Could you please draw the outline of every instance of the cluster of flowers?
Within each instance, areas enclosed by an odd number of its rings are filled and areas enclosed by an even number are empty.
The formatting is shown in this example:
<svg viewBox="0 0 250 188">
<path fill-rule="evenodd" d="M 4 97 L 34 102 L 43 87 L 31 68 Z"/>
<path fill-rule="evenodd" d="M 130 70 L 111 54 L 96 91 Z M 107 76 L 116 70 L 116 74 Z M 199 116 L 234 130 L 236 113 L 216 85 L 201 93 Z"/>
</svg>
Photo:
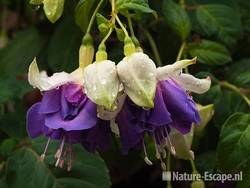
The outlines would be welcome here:
<svg viewBox="0 0 250 188">
<path fill-rule="evenodd" d="M 196 62 L 196 59 L 189 59 L 178 61 L 173 64 L 157 68 L 154 63 L 147 55 L 142 52 L 141 48 L 136 48 L 131 39 L 127 37 L 124 47 L 124 51 L 125 57 L 117 64 L 107 59 L 107 55 L 105 48 L 99 49 L 96 55 L 96 60 L 93 64 L 94 49 L 92 43 L 83 43 L 80 49 L 80 67 L 71 73 L 61 72 L 48 77 L 45 71 L 40 72 L 35 59 L 30 65 L 28 74 L 29 82 L 32 86 L 37 88 L 42 92 L 43 96 L 41 101 L 33 105 L 27 112 L 27 129 L 30 137 L 34 138 L 44 134 L 48 139 L 44 152 L 40 157 L 44 160 L 50 140 L 60 140 L 60 145 L 55 155 L 56 161 L 56 166 L 63 167 L 65 161 L 68 161 L 68 171 L 72 166 L 72 161 L 73 155 L 72 144 L 81 143 L 89 152 L 101 151 L 106 150 L 109 146 L 112 131 L 120 137 L 123 153 L 127 154 L 130 149 L 135 149 L 142 148 L 145 154 L 145 162 L 150 165 L 152 164 L 147 155 L 144 139 L 146 134 L 150 136 L 155 144 L 157 158 L 161 160 L 166 148 L 173 154 L 175 154 L 175 149 L 171 143 L 169 135 L 170 131 L 175 129 L 184 134 L 189 132 L 193 123 L 200 123 L 200 117 L 195 103 L 188 92 L 203 93 L 209 89 L 211 84 L 210 78 L 200 79 L 196 78 L 189 74 L 182 73 L 182 69 Z"/>
</svg>

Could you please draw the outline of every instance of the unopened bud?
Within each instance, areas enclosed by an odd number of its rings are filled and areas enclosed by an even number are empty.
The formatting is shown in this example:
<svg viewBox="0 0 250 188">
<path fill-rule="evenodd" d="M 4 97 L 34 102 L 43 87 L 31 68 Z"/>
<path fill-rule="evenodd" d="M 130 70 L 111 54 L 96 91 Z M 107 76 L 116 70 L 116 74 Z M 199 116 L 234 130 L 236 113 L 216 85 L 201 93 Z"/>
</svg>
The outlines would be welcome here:
<svg viewBox="0 0 250 188">
<path fill-rule="evenodd" d="M 79 50 L 79 67 L 83 68 L 92 63 L 93 62 L 94 52 L 93 40 L 91 36 L 92 35 L 86 34 L 83 39 L 82 42 L 82 43 Z"/>
</svg>

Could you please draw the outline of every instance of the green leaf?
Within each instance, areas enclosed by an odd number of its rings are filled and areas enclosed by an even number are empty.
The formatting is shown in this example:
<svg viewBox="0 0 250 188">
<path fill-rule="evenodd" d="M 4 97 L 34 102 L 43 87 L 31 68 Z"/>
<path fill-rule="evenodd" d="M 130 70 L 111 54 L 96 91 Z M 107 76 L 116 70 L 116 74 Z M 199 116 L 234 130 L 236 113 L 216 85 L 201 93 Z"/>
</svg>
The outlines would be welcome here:
<svg viewBox="0 0 250 188">
<path fill-rule="evenodd" d="M 241 73 L 234 79 L 236 79 L 236 83 L 240 83 L 239 84 L 249 88 L 250 86 L 250 71 L 245 72 Z"/>
<path fill-rule="evenodd" d="M 80 0 L 77 5 L 75 9 L 75 20 L 76 24 L 80 27 L 83 32 L 86 32 L 86 30 L 90 20 L 91 14 L 95 4 L 96 4 L 97 0 Z"/>
<path fill-rule="evenodd" d="M 63 20 L 58 26 L 55 31 L 49 43 L 48 50 L 48 62 L 50 67 L 51 65 L 52 70 L 56 72 L 65 71 L 69 72 L 73 70 L 73 69 L 77 67 L 79 61 L 79 57 L 78 51 L 80 47 L 81 41 L 81 34 L 80 29 L 76 26 L 75 25 L 73 20 L 71 17 L 67 17 L 69 18 Z"/>
<path fill-rule="evenodd" d="M 43 0 L 43 5 L 44 5 L 43 7 L 45 14 L 50 22 L 55 23 L 62 15 L 64 8 L 64 0 Z"/>
<path fill-rule="evenodd" d="M 1 143 L 0 148 L 0 154 L 5 157 L 8 157 L 14 149 L 16 147 L 17 143 L 17 141 L 16 140 L 11 138 L 8 138 L 6 139 Z"/>
<path fill-rule="evenodd" d="M 26 132 L 25 119 L 25 115 L 24 111 L 20 110 L 18 110 L 16 111 L 11 113 L 3 114 L 0 117 L 0 130 L 2 131 L 10 137 L 17 139 L 20 139 L 26 136 L 27 135 Z"/>
<path fill-rule="evenodd" d="M 153 13 L 156 17 L 156 12 L 149 7 L 148 0 L 117 0 L 116 3 L 116 8 L 118 11 L 129 10 L 127 9 L 132 10 L 143 12 L 146 13 Z"/>
<path fill-rule="evenodd" d="M 6 181 L 10 188 L 18 188 L 22 187 L 31 188 L 37 187 L 38 188 L 77 188 L 81 187 L 88 188 L 97 188 L 101 187 L 106 188 L 110 187 L 110 180 L 108 175 L 108 171 L 104 162 L 98 155 L 94 155 L 87 152 L 79 146 L 75 146 L 74 150 L 76 154 L 76 158 L 73 163 L 72 171 L 68 172 L 64 169 L 60 169 L 48 166 L 40 160 L 40 156 L 32 149 L 26 148 L 18 150 L 10 156 L 7 162 L 6 177 Z"/>
<path fill-rule="evenodd" d="M 237 39 L 241 36 L 242 32 L 242 27 L 241 22 L 240 15 L 237 10 L 234 9 L 228 6 L 220 4 L 209 4 L 207 5 L 203 5 L 199 6 L 196 13 L 196 17 L 200 26 L 205 34 L 205 35 L 210 36 L 214 36 L 224 43 L 230 46 L 236 43 Z"/>
<path fill-rule="evenodd" d="M 98 28 L 101 33 L 102 36 L 104 37 L 109 31 L 110 25 L 108 19 L 106 18 L 102 15 L 98 13 L 96 15 L 97 25 L 98 23 Z"/>
<path fill-rule="evenodd" d="M 168 24 L 171 29 L 180 36 L 182 40 L 185 40 L 188 36 L 190 34 L 191 28 L 191 22 L 189 17 L 186 11 L 182 9 L 182 7 L 178 4 L 176 3 L 172 0 L 165 0 L 163 1 L 162 10 L 164 17 Z"/>
<path fill-rule="evenodd" d="M 250 162 L 250 144 L 249 146 L 250 140 L 250 114 L 240 113 L 235 113 L 227 119 L 227 120 L 224 124 L 221 131 L 217 150 L 217 156 L 218 168 L 223 171 L 226 172 L 236 172 L 245 168 L 249 168 L 245 165 Z"/>
<path fill-rule="evenodd" d="M 201 42 L 199 43 L 190 43 L 188 47 L 188 51 L 192 57 L 196 57 L 198 58 L 198 62 L 200 62 L 204 64 L 215 65 L 222 65 L 227 63 L 231 61 L 232 60 L 229 52 L 226 47 L 219 43 L 213 41 L 205 40 L 201 40 Z"/>
<path fill-rule="evenodd" d="M 4 73 L 6 75 L 7 75 L 11 74 L 12 76 L 25 73 L 28 71 L 28 67 L 31 62 L 38 54 L 43 48 L 46 41 L 44 37 L 42 37 L 36 29 L 32 28 L 32 29 L 25 30 L 17 34 L 16 36 L 9 45 L 5 48 L 0 50 L 0 72 L 2 77 Z"/>
<path fill-rule="evenodd" d="M 31 88 L 26 80 L 16 79 L 18 78 L 7 76 L 9 77 L 0 77 L 0 89 L 1 87 L 0 94 L 0 104 L 8 101 L 18 99 L 22 99 L 23 95 L 31 89 Z"/>
</svg>

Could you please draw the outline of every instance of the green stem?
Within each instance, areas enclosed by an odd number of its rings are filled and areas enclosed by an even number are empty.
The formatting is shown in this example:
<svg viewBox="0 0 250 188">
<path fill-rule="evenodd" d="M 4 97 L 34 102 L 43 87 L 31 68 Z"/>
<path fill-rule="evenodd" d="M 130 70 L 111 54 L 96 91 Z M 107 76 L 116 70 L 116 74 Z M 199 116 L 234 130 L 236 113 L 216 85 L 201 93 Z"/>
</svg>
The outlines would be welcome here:
<svg viewBox="0 0 250 188">
<path fill-rule="evenodd" d="M 224 87 L 225 88 L 229 89 L 236 92 L 237 93 L 243 98 L 248 105 L 249 107 L 250 105 L 250 99 L 243 93 L 241 91 L 238 87 L 234 85 L 229 83 L 226 81 L 222 81 L 221 83 L 220 81 L 220 86 Z"/>
<path fill-rule="evenodd" d="M 143 30 L 143 31 L 145 34 L 147 38 L 152 49 L 153 53 L 155 57 L 156 63 L 158 66 L 162 66 L 162 63 L 159 53 L 157 46 L 152 36 L 149 32 L 148 30 L 144 29 Z"/>
<path fill-rule="evenodd" d="M 167 170 L 169 173 L 171 169 L 171 165 L 170 167 L 171 163 L 171 155 L 169 151 L 168 150 L 167 161 Z M 167 188 L 172 188 L 171 181 L 170 179 L 167 183 Z"/>
<path fill-rule="evenodd" d="M 193 160 L 190 160 L 190 161 L 192 168 L 192 173 L 198 173 L 198 171 L 196 169 L 195 164 Z"/>
<path fill-rule="evenodd" d="M 177 61 L 179 61 L 182 57 L 184 50 L 186 46 L 186 42 L 184 41 L 181 46 L 178 53 L 176 60 Z"/>
<path fill-rule="evenodd" d="M 131 35 L 131 36 L 135 36 L 135 34 L 133 28 L 131 17 L 128 10 L 127 12 L 126 10 L 126 15 L 128 22 L 129 27 Z"/>
<path fill-rule="evenodd" d="M 95 10 L 94 11 L 93 15 L 92 15 L 90 20 L 89 23 L 86 33 L 90 33 L 90 31 L 92 27 L 93 23 L 95 19 L 95 17 L 101 6 L 104 1 L 105 0 L 100 0 Z"/>
<path fill-rule="evenodd" d="M 129 35 L 126 29 L 123 24 L 120 20 L 117 14 L 115 14 L 115 18 L 123 31 L 126 36 L 129 37 Z"/>
<path fill-rule="evenodd" d="M 107 34 L 103 39 L 100 44 L 100 45 L 105 44 L 105 43 L 112 33 L 113 32 L 113 28 L 112 26 Z"/>
</svg>

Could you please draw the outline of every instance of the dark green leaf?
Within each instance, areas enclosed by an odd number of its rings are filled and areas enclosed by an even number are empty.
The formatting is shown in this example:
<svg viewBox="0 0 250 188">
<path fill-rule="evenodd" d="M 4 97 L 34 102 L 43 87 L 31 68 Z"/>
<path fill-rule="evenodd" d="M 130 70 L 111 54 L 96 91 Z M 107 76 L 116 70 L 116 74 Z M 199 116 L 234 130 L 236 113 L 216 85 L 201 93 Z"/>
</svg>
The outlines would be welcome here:
<svg viewBox="0 0 250 188">
<path fill-rule="evenodd" d="M 213 65 L 222 65 L 227 63 L 231 61 L 231 57 L 229 52 L 226 47 L 219 43 L 207 40 L 203 40 L 199 43 L 193 43 L 189 44 L 188 49 L 188 51 L 192 57 L 197 57 L 199 62 L 206 64 Z"/>
<path fill-rule="evenodd" d="M 219 169 L 225 172 L 236 172 L 247 168 L 249 168 L 245 165 L 250 162 L 250 144 L 249 146 L 250 140 L 250 114 L 239 113 L 235 113 L 227 119 L 227 120 L 223 126 L 220 135 L 220 137 L 217 150 L 217 157 L 218 165 Z"/>
<path fill-rule="evenodd" d="M 196 14 L 196 16 L 200 26 L 205 34 L 208 36 L 215 36 L 221 41 L 230 46 L 231 45 L 235 44 L 235 43 L 242 33 L 242 28 L 240 16 L 237 10 L 234 9 L 228 6 L 220 4 L 209 4 L 207 5 L 202 5 L 198 7 Z"/>
<path fill-rule="evenodd" d="M 10 188 L 17 188 L 21 187 L 32 188 L 36 187 L 39 188 L 77 188 L 81 187 L 88 188 L 97 188 L 101 187 L 106 188 L 110 187 L 110 181 L 107 169 L 104 162 L 98 155 L 94 155 L 86 152 L 82 147 L 78 146 L 73 148 L 76 154 L 76 158 L 73 164 L 73 168 L 71 172 L 68 172 L 64 169 L 60 170 L 53 167 L 49 168 L 45 163 L 40 160 L 40 156 L 33 150 L 28 148 L 18 150 L 10 156 L 8 160 L 6 180 Z"/>
<path fill-rule="evenodd" d="M 26 73 L 28 70 L 28 66 L 34 58 L 42 49 L 43 48 L 46 41 L 44 37 L 42 37 L 36 29 L 31 29 L 20 32 L 6 48 L 0 50 L 0 70 L 1 76 L 4 74 L 8 74 L 14 75 Z"/>
<path fill-rule="evenodd" d="M 26 135 L 25 117 L 25 113 L 22 111 L 18 111 L 10 113 L 0 115 L 0 130 L 2 131 L 10 137 L 17 139 L 20 139 L 26 136 L 27 134 Z"/>
<path fill-rule="evenodd" d="M 183 10 L 181 6 L 173 1 L 174 0 L 164 0 L 162 8 L 162 10 L 164 17 L 168 24 L 170 28 L 180 36 L 182 40 L 185 40 L 188 36 L 190 34 L 191 28 L 191 22 L 187 13 L 185 10 Z"/>
<path fill-rule="evenodd" d="M 75 18 L 76 24 L 80 27 L 83 32 L 86 32 L 87 27 L 91 17 L 92 9 L 93 9 L 95 4 L 96 4 L 97 0 L 80 0 L 77 5 L 75 11 Z"/>
<path fill-rule="evenodd" d="M 63 20 L 57 28 L 50 41 L 48 48 L 48 62 L 51 67 L 55 72 L 64 71 L 70 72 L 71 71 L 78 66 L 78 51 L 80 47 L 81 41 L 81 33 L 79 29 L 75 25 L 72 18 L 68 18 L 64 20 Z"/>
<path fill-rule="evenodd" d="M 127 10 L 127 9 L 132 10 L 140 11 L 146 13 L 151 13 L 156 14 L 154 10 L 153 10 L 149 7 L 148 0 L 117 0 L 116 3 L 116 7 L 118 11 Z"/>
</svg>

